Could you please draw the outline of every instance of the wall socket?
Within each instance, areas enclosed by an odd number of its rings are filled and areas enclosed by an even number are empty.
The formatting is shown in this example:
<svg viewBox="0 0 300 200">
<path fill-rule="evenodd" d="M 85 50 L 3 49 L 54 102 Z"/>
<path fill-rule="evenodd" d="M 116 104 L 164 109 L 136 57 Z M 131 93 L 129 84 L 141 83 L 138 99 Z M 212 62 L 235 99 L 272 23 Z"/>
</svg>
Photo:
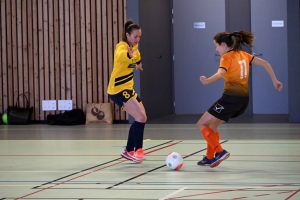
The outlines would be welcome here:
<svg viewBox="0 0 300 200">
<path fill-rule="evenodd" d="M 58 110 L 72 110 L 72 100 L 58 100 Z"/>
<path fill-rule="evenodd" d="M 42 110 L 45 111 L 55 111 L 56 109 L 56 100 L 42 100 Z"/>
</svg>

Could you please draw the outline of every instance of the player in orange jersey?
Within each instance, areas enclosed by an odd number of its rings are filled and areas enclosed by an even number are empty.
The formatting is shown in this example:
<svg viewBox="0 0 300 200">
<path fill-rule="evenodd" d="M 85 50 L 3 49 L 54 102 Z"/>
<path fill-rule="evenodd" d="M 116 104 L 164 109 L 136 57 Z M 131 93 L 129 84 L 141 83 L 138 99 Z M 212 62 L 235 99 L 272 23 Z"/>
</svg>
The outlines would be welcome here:
<svg viewBox="0 0 300 200">
<path fill-rule="evenodd" d="M 242 46 L 245 45 L 252 47 L 254 37 L 252 33 L 243 31 L 233 32 L 234 33 L 221 32 L 214 36 L 214 43 L 216 50 L 220 55 L 220 65 L 217 72 L 209 78 L 205 76 L 200 76 L 200 81 L 205 85 L 212 83 L 221 79 L 222 78 L 225 80 L 223 96 L 213 104 L 203 115 L 197 123 L 197 127 L 207 142 L 207 152 L 204 158 L 198 162 L 198 165 L 210 166 L 212 168 L 218 166 L 221 162 L 229 157 L 230 153 L 223 149 L 219 141 L 220 134 L 218 128 L 223 122 L 228 122 L 230 118 L 235 118 L 244 113 L 248 105 L 249 99 L 248 80 L 249 78 L 250 64 L 261 66 L 264 68 L 270 77 L 276 90 L 281 91 L 283 86 L 281 82 L 278 81 L 274 72 L 270 64 L 266 61 L 260 58 L 254 56 L 242 50 Z"/>
</svg>

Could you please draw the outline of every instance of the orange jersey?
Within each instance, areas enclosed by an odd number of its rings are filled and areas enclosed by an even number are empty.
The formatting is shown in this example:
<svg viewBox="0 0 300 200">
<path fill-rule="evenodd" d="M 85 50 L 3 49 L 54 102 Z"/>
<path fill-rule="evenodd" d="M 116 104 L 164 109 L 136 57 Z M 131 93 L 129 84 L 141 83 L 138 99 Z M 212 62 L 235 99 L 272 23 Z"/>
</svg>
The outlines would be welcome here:
<svg viewBox="0 0 300 200">
<path fill-rule="evenodd" d="M 254 57 L 254 56 L 246 52 L 242 51 L 235 51 L 231 50 L 226 53 L 221 57 L 220 62 L 220 68 L 222 68 L 226 70 L 227 71 L 223 77 L 225 81 L 224 86 L 224 94 L 226 94 L 232 96 L 249 96 L 248 83 L 250 69 L 250 65 Z"/>
</svg>

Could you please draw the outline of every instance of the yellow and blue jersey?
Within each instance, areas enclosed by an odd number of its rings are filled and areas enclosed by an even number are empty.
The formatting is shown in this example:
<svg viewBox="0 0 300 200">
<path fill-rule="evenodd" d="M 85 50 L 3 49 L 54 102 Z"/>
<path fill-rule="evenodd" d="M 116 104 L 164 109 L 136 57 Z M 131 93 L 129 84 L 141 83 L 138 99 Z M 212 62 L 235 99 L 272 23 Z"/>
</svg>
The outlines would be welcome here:
<svg viewBox="0 0 300 200">
<path fill-rule="evenodd" d="M 130 59 L 127 54 L 129 45 L 126 42 L 122 41 L 116 45 L 116 48 L 114 54 L 114 64 L 109 83 L 107 93 L 110 94 L 116 94 L 122 91 L 127 89 L 131 90 L 133 89 L 134 81 L 133 79 L 134 75 L 133 70 L 134 72 L 135 65 L 141 61 L 141 57 L 140 53 L 138 49 L 138 45 L 136 45 L 132 47 L 133 51 L 133 55 Z"/>
</svg>

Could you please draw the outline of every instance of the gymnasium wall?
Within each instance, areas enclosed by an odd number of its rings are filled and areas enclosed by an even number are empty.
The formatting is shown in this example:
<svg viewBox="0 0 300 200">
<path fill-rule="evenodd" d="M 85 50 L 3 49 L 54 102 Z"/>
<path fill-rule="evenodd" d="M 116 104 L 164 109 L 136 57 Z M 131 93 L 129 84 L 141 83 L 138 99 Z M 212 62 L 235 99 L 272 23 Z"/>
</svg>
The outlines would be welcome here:
<svg viewBox="0 0 300 200">
<path fill-rule="evenodd" d="M 80 108 L 85 110 L 87 103 L 98 102 L 110 102 L 106 92 L 110 74 L 113 66 L 113 53 L 115 45 L 119 42 L 126 16 L 126 0 L 4 0 L 0 1 L 0 11 L 1 15 L 0 28 L 0 113 L 15 103 L 18 94 L 25 93 L 29 97 L 30 105 L 34 107 L 34 112 L 32 120 L 45 120 L 48 113 L 41 110 L 42 100 L 73 100 L 73 108 Z M 127 120 L 126 113 L 122 112 L 116 105 L 114 109 L 116 120 Z M 25 105 L 22 100 L 21 106 Z"/>
<path fill-rule="evenodd" d="M 299 0 L 288 0 L 287 3 L 287 14 L 288 19 L 287 23 L 288 31 L 288 63 L 289 67 L 288 71 L 289 81 L 288 85 L 289 99 L 289 122 L 293 122 L 300 123 L 300 81 L 299 77 L 300 71 L 300 56 L 299 58 L 300 52 L 300 26 L 299 28 L 300 20 L 300 4 Z"/>
</svg>

